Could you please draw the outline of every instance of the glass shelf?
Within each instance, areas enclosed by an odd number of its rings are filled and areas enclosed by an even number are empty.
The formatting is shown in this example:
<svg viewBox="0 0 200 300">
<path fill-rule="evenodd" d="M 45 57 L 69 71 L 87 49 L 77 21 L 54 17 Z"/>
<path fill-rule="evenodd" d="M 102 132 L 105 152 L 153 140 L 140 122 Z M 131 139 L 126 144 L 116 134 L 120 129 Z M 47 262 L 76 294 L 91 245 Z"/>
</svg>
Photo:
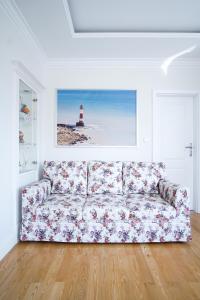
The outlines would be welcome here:
<svg viewBox="0 0 200 300">
<path fill-rule="evenodd" d="M 20 147 L 22 146 L 26 147 L 24 146 L 36 146 L 36 144 L 26 143 L 19 143 Z"/>
<path fill-rule="evenodd" d="M 23 173 L 36 170 L 37 166 L 37 100 L 36 93 L 28 86 L 24 82 L 20 80 L 19 85 L 19 143 L 19 173 Z"/>
</svg>

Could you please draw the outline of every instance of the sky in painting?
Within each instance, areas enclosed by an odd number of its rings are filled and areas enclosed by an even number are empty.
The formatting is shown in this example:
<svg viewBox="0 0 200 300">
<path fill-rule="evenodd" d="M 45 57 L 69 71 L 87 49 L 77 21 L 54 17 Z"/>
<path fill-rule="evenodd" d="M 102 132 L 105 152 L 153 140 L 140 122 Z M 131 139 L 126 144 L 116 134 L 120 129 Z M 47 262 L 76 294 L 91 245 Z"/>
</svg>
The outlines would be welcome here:
<svg viewBox="0 0 200 300">
<path fill-rule="evenodd" d="M 58 123 L 75 124 L 79 116 L 79 108 L 82 103 L 84 107 L 84 118 L 90 122 L 91 118 L 93 121 L 95 116 L 98 120 L 107 116 L 111 118 L 126 117 L 131 117 L 135 116 L 136 112 L 136 91 L 122 90 L 58 90 L 57 99 Z"/>
</svg>

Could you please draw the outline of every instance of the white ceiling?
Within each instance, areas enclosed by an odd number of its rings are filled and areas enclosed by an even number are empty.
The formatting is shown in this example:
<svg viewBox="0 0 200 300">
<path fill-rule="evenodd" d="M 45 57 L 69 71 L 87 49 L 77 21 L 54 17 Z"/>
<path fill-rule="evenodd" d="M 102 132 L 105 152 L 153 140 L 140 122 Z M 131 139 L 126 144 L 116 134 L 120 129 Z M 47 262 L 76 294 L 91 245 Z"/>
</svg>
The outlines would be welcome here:
<svg viewBox="0 0 200 300">
<path fill-rule="evenodd" d="M 200 58 L 200 20 L 199 16 L 200 8 L 200 0 L 101 0 L 57 0 L 10 0 L 14 5 L 29 30 L 43 49 L 49 59 L 106 59 L 165 58 L 182 51 L 195 45 L 197 46 L 195 50 L 185 55 L 188 58 Z M 167 32 L 183 32 L 189 34 L 168 34 L 167 37 L 163 34 L 154 35 L 147 33 L 141 35 L 137 32 Z"/>
<path fill-rule="evenodd" d="M 73 22 L 74 28 L 76 32 L 200 32 L 200 20 L 199 16 L 200 8 L 200 0 L 194 0 L 150 0 L 102 0 L 98 1 L 90 0 L 68 0 L 70 10 Z"/>
</svg>

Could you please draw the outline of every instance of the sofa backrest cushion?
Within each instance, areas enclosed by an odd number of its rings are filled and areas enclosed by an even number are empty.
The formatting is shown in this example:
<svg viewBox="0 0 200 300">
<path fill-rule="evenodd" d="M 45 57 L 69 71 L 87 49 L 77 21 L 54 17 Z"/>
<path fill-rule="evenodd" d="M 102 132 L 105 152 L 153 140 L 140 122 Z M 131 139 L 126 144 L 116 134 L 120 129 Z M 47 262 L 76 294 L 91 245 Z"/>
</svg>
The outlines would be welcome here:
<svg viewBox="0 0 200 300">
<path fill-rule="evenodd" d="M 117 161 L 115 162 L 92 161 L 91 161 L 88 164 L 88 194 L 104 194 L 108 193 L 115 194 L 122 194 L 122 162 Z"/>
<path fill-rule="evenodd" d="M 45 161 L 44 164 L 43 173 L 43 177 L 46 178 L 50 179 L 52 184 L 52 188 L 51 192 L 53 193 L 64 194 L 87 194 L 87 162 L 85 161 L 64 161 L 60 162 L 56 161 Z"/>
<path fill-rule="evenodd" d="M 147 193 L 158 193 L 158 184 L 159 180 L 164 178 L 165 171 L 165 167 L 164 163 L 160 162 L 161 163 L 155 163 L 149 162 L 151 163 L 139 162 L 124 162 L 123 165 L 123 192 L 124 194 Z"/>
</svg>

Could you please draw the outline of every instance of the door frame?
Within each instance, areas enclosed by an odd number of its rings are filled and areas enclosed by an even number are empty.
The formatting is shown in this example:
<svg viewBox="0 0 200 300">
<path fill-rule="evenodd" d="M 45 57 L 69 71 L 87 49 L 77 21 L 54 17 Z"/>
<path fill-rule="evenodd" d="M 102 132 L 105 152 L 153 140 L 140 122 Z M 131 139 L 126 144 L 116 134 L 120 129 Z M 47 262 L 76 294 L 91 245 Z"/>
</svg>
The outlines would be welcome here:
<svg viewBox="0 0 200 300">
<path fill-rule="evenodd" d="M 200 111 L 200 92 L 198 91 L 172 90 L 174 91 L 168 90 L 153 90 L 153 130 L 152 155 L 153 161 L 156 161 L 158 157 L 158 151 L 157 147 L 158 137 L 159 139 L 157 130 L 158 126 L 158 103 L 157 98 L 166 96 L 170 97 L 186 97 L 191 96 L 193 99 L 193 142 L 194 146 L 193 165 L 193 179 L 194 177 L 193 184 L 193 200 L 194 208 L 193 206 L 194 211 L 200 213 L 200 152 L 200 115 L 199 117 Z"/>
</svg>

